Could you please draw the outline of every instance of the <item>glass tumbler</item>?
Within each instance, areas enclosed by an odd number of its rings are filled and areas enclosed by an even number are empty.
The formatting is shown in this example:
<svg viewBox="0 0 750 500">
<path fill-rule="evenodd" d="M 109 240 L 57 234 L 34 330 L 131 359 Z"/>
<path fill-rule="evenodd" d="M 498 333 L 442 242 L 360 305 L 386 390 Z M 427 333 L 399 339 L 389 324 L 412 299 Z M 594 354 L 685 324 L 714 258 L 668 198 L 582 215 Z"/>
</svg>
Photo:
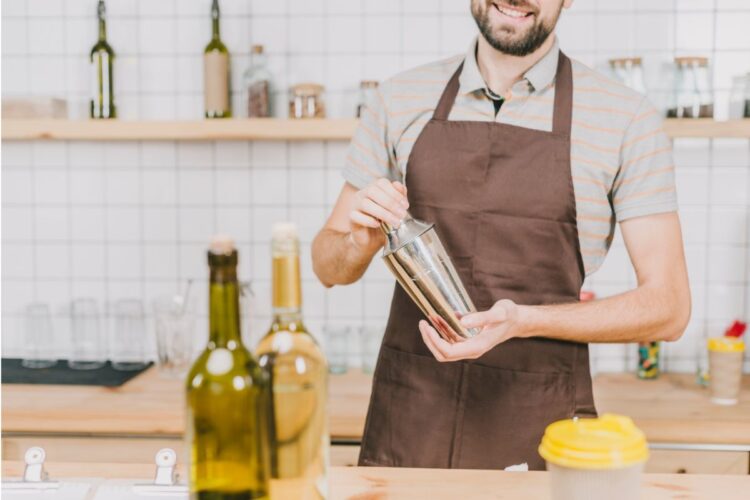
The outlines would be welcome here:
<svg viewBox="0 0 750 500">
<path fill-rule="evenodd" d="M 342 374 L 347 372 L 348 368 L 348 355 L 349 351 L 348 346 L 351 330 L 349 326 L 331 325 L 325 325 L 323 328 L 323 334 L 325 341 L 325 352 L 329 366 L 329 372 L 333 374 Z"/>
<path fill-rule="evenodd" d="M 373 373 L 375 368 L 385 330 L 385 325 L 380 323 L 375 324 L 367 324 L 362 327 L 360 333 L 362 364 L 362 371 L 365 373 Z"/>
<path fill-rule="evenodd" d="M 114 333 L 111 339 L 111 352 L 110 357 L 113 369 L 124 371 L 142 370 L 146 365 L 146 330 L 144 310 L 142 301 L 138 299 L 122 299 L 115 302 L 113 314 L 114 318 Z"/>
<path fill-rule="evenodd" d="M 25 348 L 25 354 L 21 363 L 23 367 L 37 369 L 53 367 L 58 361 L 51 355 L 51 351 L 54 345 L 54 339 L 52 321 L 50 309 L 48 305 L 44 303 L 31 303 L 25 309 L 24 320 L 25 336 L 24 334 Z"/>
<path fill-rule="evenodd" d="M 158 369 L 161 376 L 174 379 L 184 378 L 189 370 L 191 365 L 194 345 L 193 338 L 196 315 L 193 301 L 187 300 L 180 295 L 158 297 L 153 303 L 157 349 Z"/>
<path fill-rule="evenodd" d="M 101 330 L 101 323 L 98 305 L 96 299 L 86 298 L 74 300 L 71 305 L 71 315 L 72 327 L 71 331 L 72 351 L 68 364 L 71 369 L 79 369 L 84 370 L 102 368 L 105 364 L 105 347 L 106 339 L 104 334 Z"/>
</svg>

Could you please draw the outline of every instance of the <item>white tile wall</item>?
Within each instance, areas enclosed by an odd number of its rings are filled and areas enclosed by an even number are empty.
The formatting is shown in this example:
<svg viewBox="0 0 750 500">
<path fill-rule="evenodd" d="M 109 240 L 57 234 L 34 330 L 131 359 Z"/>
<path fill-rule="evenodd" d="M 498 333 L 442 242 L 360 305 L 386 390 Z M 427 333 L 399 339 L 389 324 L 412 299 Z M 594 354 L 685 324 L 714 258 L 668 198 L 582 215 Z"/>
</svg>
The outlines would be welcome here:
<svg viewBox="0 0 750 500">
<path fill-rule="evenodd" d="M 341 187 L 340 171 L 347 146 L 342 142 L 118 142 L 3 142 L 2 155 L 2 339 L 4 356 L 22 354 L 21 309 L 33 299 L 53 304 L 59 353 L 66 354 L 68 326 L 65 307 L 72 297 L 95 296 L 105 304 L 130 295 L 150 300 L 157 295 L 181 289 L 190 277 L 202 295 L 205 284 L 205 244 L 212 232 L 223 231 L 233 234 L 241 250 L 241 275 L 254 281 L 253 330 L 257 335 L 270 320 L 269 234 L 272 222 L 287 219 L 298 222 L 305 252 L 303 269 L 306 315 L 313 330 L 319 332 L 324 323 L 382 323 L 388 311 L 393 284 L 385 268 L 376 262 L 357 285 L 326 290 L 313 278 L 308 247 Z M 333 116 L 351 116 L 356 102 L 356 87 L 360 79 L 383 79 L 402 69 L 465 50 L 476 28 L 468 12 L 468 0 L 321 0 L 293 3 L 289 0 L 222 0 L 222 35 L 231 52 L 235 90 L 248 60 L 250 44 L 264 43 L 279 87 L 277 113 L 284 114 L 285 87 L 300 80 L 319 80 L 327 86 L 328 111 Z M 693 318 L 683 339 L 664 348 L 665 366 L 672 370 L 695 371 L 698 345 L 708 335 L 717 335 L 732 318 L 750 316 L 750 145 L 747 140 L 682 139 L 675 141 L 678 189 L 694 301 Z M 662 71 L 675 54 L 698 53 L 712 58 L 718 118 L 725 117 L 732 76 L 750 71 L 750 46 L 745 31 L 750 22 L 750 3 L 743 0 L 577 0 L 557 27 L 563 48 L 574 57 L 602 69 L 614 55 L 643 55 L 652 100 L 661 105 L 669 87 Z M 124 119 L 200 118 L 202 113 L 201 53 L 209 35 L 209 0 L 108 0 L 109 38 L 118 56 L 115 77 L 119 114 Z M 72 117 L 86 116 L 88 93 L 87 54 L 96 37 L 95 0 L 16 0 L 2 4 L 2 95 L 7 96 L 43 95 L 68 98 Z M 619 236 L 604 266 L 586 284 L 601 296 L 616 294 L 636 285 L 625 249 Z M 637 356 L 633 345 L 598 345 L 593 348 L 593 367 L 598 370 L 632 370 Z M 234 95 L 235 112 L 240 110 L 239 99 Z"/>
</svg>

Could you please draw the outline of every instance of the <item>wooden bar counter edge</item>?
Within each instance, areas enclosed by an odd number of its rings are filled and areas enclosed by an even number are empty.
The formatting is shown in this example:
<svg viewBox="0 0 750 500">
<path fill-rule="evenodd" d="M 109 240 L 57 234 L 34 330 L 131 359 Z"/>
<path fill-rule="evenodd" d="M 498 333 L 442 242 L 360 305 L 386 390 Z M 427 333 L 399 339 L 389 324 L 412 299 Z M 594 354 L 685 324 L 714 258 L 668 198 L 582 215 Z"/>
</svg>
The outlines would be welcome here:
<svg viewBox="0 0 750 500">
<path fill-rule="evenodd" d="M 547 472 L 514 472 L 475 470 L 411 469 L 369 467 L 332 467 L 329 474 L 330 499 L 406 499 L 411 500 L 420 498 L 441 499 L 481 499 L 485 498 L 523 500 L 541 500 L 549 498 L 549 478 Z M 750 488 L 750 476 L 691 475 L 681 474 L 643 474 L 641 500 L 692 499 L 707 499 L 738 500 L 747 498 L 747 493 Z M 153 465 L 132 464 L 76 463 L 53 463 L 45 464 L 51 478 L 59 480 L 78 478 L 133 479 L 141 482 L 153 477 Z M 2 462 L 3 478 L 19 478 L 23 471 L 23 464 L 19 462 Z M 184 478 L 184 467 L 180 474 Z"/>
<path fill-rule="evenodd" d="M 118 388 L 82 386 L 22 385 L 4 384 L 2 388 L 2 429 L 4 436 L 21 435 L 44 435 L 174 438 L 181 436 L 184 428 L 184 412 L 182 381 L 162 379 L 154 368 Z M 739 404 L 730 408 L 710 404 L 707 390 L 696 385 L 693 374 L 666 374 L 654 381 L 641 381 L 631 374 L 600 374 L 594 378 L 595 399 L 598 411 L 629 415 L 645 433 L 650 443 L 678 443 L 744 446 L 750 451 L 750 376 L 745 376 Z M 371 376 L 356 370 L 343 375 L 330 375 L 329 407 L 331 436 L 334 442 L 358 442 L 361 437 L 371 389 Z"/>
</svg>

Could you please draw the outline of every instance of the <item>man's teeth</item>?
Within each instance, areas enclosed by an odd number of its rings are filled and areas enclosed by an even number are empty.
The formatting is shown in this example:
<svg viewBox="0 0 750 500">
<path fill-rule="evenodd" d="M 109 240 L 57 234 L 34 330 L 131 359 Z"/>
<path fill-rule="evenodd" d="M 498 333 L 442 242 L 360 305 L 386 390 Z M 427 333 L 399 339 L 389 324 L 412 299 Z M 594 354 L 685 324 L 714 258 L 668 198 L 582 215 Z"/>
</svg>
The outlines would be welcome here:
<svg viewBox="0 0 750 500">
<path fill-rule="evenodd" d="M 501 13 L 510 17 L 517 18 L 525 17 L 528 14 L 523 12 L 503 8 L 502 6 L 496 5 L 496 6 Z"/>
</svg>

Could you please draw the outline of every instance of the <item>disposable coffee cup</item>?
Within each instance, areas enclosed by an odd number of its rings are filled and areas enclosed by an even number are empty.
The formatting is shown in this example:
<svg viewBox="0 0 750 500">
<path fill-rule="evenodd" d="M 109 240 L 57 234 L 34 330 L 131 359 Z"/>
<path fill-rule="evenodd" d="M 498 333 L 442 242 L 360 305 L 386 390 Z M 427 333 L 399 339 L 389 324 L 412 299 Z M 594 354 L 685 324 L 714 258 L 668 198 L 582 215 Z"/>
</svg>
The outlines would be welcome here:
<svg viewBox="0 0 750 500">
<path fill-rule="evenodd" d="M 635 500 L 640 498 L 641 478 L 644 465 L 649 456 L 647 443 L 644 435 L 628 417 L 611 414 L 605 414 L 598 418 L 584 419 L 576 418 L 554 422 L 547 427 L 539 448 L 540 455 L 545 459 L 549 473 L 551 500 Z"/>
<path fill-rule="evenodd" d="M 709 363 L 709 382 L 712 402 L 721 405 L 735 405 L 738 401 L 742 377 L 742 369 L 745 346 L 742 340 L 731 337 L 718 337 L 708 339 Z"/>
</svg>

